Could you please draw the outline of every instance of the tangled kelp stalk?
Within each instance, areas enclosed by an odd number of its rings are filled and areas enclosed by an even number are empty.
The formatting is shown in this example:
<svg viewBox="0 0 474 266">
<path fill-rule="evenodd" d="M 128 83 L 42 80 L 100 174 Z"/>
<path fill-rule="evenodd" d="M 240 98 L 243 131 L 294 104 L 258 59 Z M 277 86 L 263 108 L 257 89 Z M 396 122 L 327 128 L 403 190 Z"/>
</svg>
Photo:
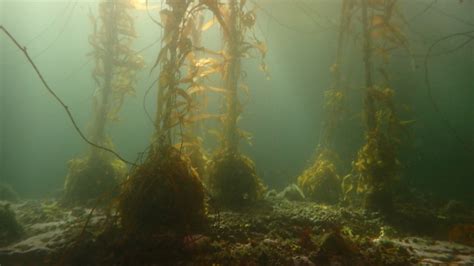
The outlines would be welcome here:
<svg viewBox="0 0 474 266">
<path fill-rule="evenodd" d="M 184 87 L 193 80 L 180 77 L 184 70 L 186 59 L 193 51 L 193 44 L 190 36 L 193 20 L 193 13 L 198 11 L 202 5 L 194 5 L 192 1 L 176 1 L 166 1 L 167 6 L 160 11 L 161 21 L 164 31 L 162 39 L 163 46 L 152 69 L 159 66 L 160 70 L 158 81 L 158 95 L 153 142 L 143 164 L 139 165 L 128 178 L 119 199 L 118 207 L 122 224 L 128 235 L 141 235 L 146 237 L 150 233 L 161 232 L 168 229 L 183 234 L 197 230 L 204 224 L 205 218 L 204 191 L 199 175 L 192 166 L 188 156 L 182 152 L 183 142 L 183 127 L 188 125 L 193 120 L 191 111 L 195 106 L 192 98 Z M 176 135 L 178 135 L 180 142 L 176 143 Z"/>
<path fill-rule="evenodd" d="M 112 149 L 113 143 L 105 132 L 107 121 L 116 120 L 126 95 L 134 92 L 136 72 L 144 66 L 143 59 L 130 47 L 136 35 L 132 18 L 128 12 L 132 6 L 128 0 L 105 0 L 99 3 L 99 13 L 98 20 L 90 14 L 93 32 L 88 40 L 93 48 L 91 55 L 95 61 L 95 67 L 92 75 L 96 83 L 97 88 L 93 100 L 94 117 L 91 129 L 91 141 Z M 126 172 L 126 167 L 124 163 L 93 147 L 85 157 L 73 159 L 69 163 L 69 171 L 65 184 L 65 202 L 75 204 L 94 199 L 106 192 L 112 195 L 119 179 L 123 178 Z"/>
<path fill-rule="evenodd" d="M 365 71 L 365 85 L 364 110 L 367 128 L 365 145 L 360 149 L 352 166 L 358 178 L 356 182 L 352 183 L 345 180 L 343 188 L 346 194 L 355 192 L 364 197 L 365 208 L 381 211 L 387 213 L 392 209 L 392 193 L 391 189 L 396 181 L 400 164 L 397 158 L 397 149 L 400 143 L 399 134 L 401 124 L 396 113 L 393 101 L 394 90 L 390 88 L 388 75 L 383 66 L 388 64 L 391 50 L 402 48 L 409 50 L 406 38 L 403 33 L 395 24 L 396 17 L 401 15 L 397 9 L 397 1 L 372 1 L 362 0 L 360 4 L 364 42 L 363 49 L 363 59 Z M 379 59 L 378 69 L 381 74 L 382 82 L 376 80 L 373 72 L 375 59 Z"/>
<path fill-rule="evenodd" d="M 219 5 L 216 1 L 206 1 L 209 9 L 213 12 L 215 18 L 219 23 L 222 30 L 224 45 L 222 74 L 225 97 L 224 113 L 222 117 L 223 129 L 220 148 L 215 153 L 214 158 L 209 167 L 209 185 L 218 203 L 230 207 L 238 207 L 245 203 L 252 203 L 262 196 L 263 186 L 255 171 L 255 166 L 251 160 L 239 152 L 239 139 L 249 134 L 239 129 L 237 123 L 243 107 L 239 100 L 239 89 L 248 94 L 248 87 L 241 82 L 242 75 L 241 60 L 253 50 L 257 50 L 262 55 L 262 62 L 261 69 L 266 71 L 266 67 L 263 61 L 267 51 L 266 45 L 257 39 L 253 31 L 256 21 L 256 14 L 254 10 L 247 10 L 245 1 L 229 0 L 226 4 Z"/>
<path fill-rule="evenodd" d="M 104 131 L 106 127 L 107 121 L 114 121 L 118 119 L 118 114 L 127 95 L 134 95 L 136 79 L 135 81 L 136 72 L 144 67 L 144 59 L 134 51 L 131 46 L 137 35 L 135 31 L 133 19 L 128 11 L 133 7 L 128 0 L 104 0 L 99 5 L 99 21 L 91 15 L 90 19 L 93 26 L 93 32 L 88 40 L 94 49 L 91 54 L 95 61 L 95 67 L 92 75 L 98 88 L 94 98 L 94 111 L 95 116 L 92 128 L 92 136 L 98 142 L 103 142 L 106 135 Z"/>
<path fill-rule="evenodd" d="M 215 73 L 215 71 L 209 71 L 208 66 L 215 60 L 206 57 L 202 51 L 202 34 L 205 29 L 204 21 L 205 17 L 204 10 L 202 10 L 189 17 L 188 28 L 190 28 L 190 36 L 193 46 L 193 51 L 189 52 L 186 58 L 187 69 L 186 74 L 182 81 L 190 84 L 185 92 L 190 95 L 194 107 L 190 109 L 187 123 L 184 123 L 181 132 L 181 141 L 179 145 L 180 150 L 184 150 L 186 154 L 191 160 L 192 165 L 197 171 L 200 177 L 204 179 L 206 175 L 207 154 L 203 146 L 203 139 L 205 131 L 204 120 L 212 118 L 219 117 L 205 112 L 208 106 L 208 98 L 204 80 L 210 75 Z"/>
</svg>

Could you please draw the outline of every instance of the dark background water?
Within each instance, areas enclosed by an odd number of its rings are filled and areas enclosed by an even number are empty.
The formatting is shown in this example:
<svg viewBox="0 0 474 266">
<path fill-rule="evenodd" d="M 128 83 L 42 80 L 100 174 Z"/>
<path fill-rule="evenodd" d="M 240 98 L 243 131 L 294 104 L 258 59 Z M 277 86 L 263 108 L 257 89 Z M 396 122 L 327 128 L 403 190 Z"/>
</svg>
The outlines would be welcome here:
<svg viewBox="0 0 474 266">
<path fill-rule="evenodd" d="M 314 151 L 318 143 L 323 119 L 324 92 L 331 86 L 330 66 L 334 64 L 340 1 L 267 0 L 258 1 L 263 8 L 258 13 L 257 35 L 267 43 L 269 50 L 266 60 L 272 79 L 266 80 L 264 74 L 257 70 L 258 60 L 247 60 L 244 65 L 247 73 L 246 83 L 250 86 L 251 97 L 240 124 L 242 128 L 253 133 L 253 146 L 242 144 L 243 151 L 255 160 L 259 173 L 269 187 L 281 188 L 294 181 L 297 175 L 312 162 Z M 401 149 L 400 160 L 403 166 L 401 177 L 418 188 L 442 198 L 455 198 L 474 201 L 474 152 L 469 147 L 474 147 L 474 47 L 472 43 L 453 53 L 432 58 L 429 67 L 434 99 L 440 108 L 441 114 L 435 112 L 429 99 L 424 81 L 424 56 L 429 46 L 438 39 L 452 33 L 474 30 L 474 1 L 437 1 L 428 11 L 423 12 L 433 1 L 400 0 L 400 6 L 407 23 L 401 27 L 409 38 L 414 60 L 403 51 L 397 52 L 392 56 L 389 70 L 393 78 L 393 87 L 402 119 L 416 121 L 410 129 L 410 137 Z M 19 51 L 2 35 L 0 39 L 0 116 L 0 181 L 8 183 L 26 197 L 46 196 L 61 188 L 67 171 L 67 161 L 85 151 L 86 147 L 73 129 L 64 112 L 43 87 Z M 82 128 L 86 130 L 90 116 L 91 96 L 96 88 L 91 77 L 92 60 L 86 55 L 91 49 L 88 43 L 91 26 L 88 19 L 89 9 L 96 12 L 96 4 L 88 1 L 1 1 L 0 23 L 8 28 L 29 51 L 52 87 L 71 109 Z M 359 43 L 352 40 L 346 44 L 344 77 L 347 90 L 347 111 L 342 124 L 335 137 L 336 146 L 341 158 L 341 176 L 350 171 L 350 163 L 363 142 L 362 100 L 363 68 Z M 153 80 L 147 69 L 140 73 L 136 96 L 127 99 L 121 114 L 121 122 L 111 124 L 109 131 L 120 153 L 132 160 L 147 146 L 153 128 L 143 112 L 142 99 L 148 84 Z M 134 12 L 139 36 L 135 46 L 139 49 L 152 43 L 160 37 L 160 32 L 144 12 Z M 158 53 L 159 44 L 142 53 L 148 65 L 152 65 Z M 215 46 L 219 43 L 219 33 L 211 33 L 206 36 L 205 43 Z M 463 39 L 453 39 L 440 45 L 439 49 L 451 49 L 460 43 Z M 464 143 L 459 142 L 443 120 L 447 119 Z M 146 102 L 150 110 L 154 109 L 152 92 Z"/>
</svg>

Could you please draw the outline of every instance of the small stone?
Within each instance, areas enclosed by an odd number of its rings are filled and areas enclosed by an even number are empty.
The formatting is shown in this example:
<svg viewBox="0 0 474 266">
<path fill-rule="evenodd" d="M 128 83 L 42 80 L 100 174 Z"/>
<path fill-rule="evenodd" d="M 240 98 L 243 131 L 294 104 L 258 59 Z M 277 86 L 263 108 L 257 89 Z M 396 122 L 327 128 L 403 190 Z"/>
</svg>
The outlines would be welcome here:
<svg viewBox="0 0 474 266">
<path fill-rule="evenodd" d="M 315 265 L 308 257 L 304 256 L 296 256 L 292 258 L 293 262 L 294 265 L 297 266 L 315 266 Z"/>
</svg>

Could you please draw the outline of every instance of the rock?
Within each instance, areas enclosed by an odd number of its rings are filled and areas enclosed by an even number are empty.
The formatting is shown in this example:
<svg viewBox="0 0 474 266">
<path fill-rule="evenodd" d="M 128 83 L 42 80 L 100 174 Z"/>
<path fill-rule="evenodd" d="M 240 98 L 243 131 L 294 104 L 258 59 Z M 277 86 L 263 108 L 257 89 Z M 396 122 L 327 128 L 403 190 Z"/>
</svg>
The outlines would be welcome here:
<svg viewBox="0 0 474 266">
<path fill-rule="evenodd" d="M 463 203 L 459 201 L 453 200 L 451 200 L 445 204 L 440 210 L 440 214 L 444 216 L 455 216 L 460 214 L 467 213 L 469 210 L 469 208 Z"/>
<path fill-rule="evenodd" d="M 183 249 L 189 252 L 197 252 L 205 250 L 210 247 L 211 241 L 211 239 L 207 236 L 199 234 L 194 234 L 196 235 L 188 235 L 183 238 Z"/>
<path fill-rule="evenodd" d="M 85 210 L 83 208 L 79 207 L 76 207 L 71 210 L 71 215 L 75 217 L 80 217 L 84 215 L 85 214 Z"/>
<path fill-rule="evenodd" d="M 273 239 L 269 238 L 265 238 L 262 242 L 262 243 L 270 246 L 274 246 L 278 245 L 279 241 L 278 243 L 278 240 Z"/>
<path fill-rule="evenodd" d="M 293 262 L 293 265 L 298 266 L 315 266 L 315 265 L 308 257 L 304 256 L 296 256 L 292 258 Z"/>
<path fill-rule="evenodd" d="M 423 265 L 429 265 L 433 264 L 440 265 L 474 265 L 474 247 L 459 244 L 445 241 L 435 241 L 414 237 L 408 237 L 410 238 L 398 239 L 394 239 L 390 240 L 394 245 L 403 247 Z"/>
<path fill-rule="evenodd" d="M 339 230 L 335 230 L 324 234 L 317 240 L 319 249 L 316 255 L 316 263 L 319 265 L 364 265 L 362 264 L 356 263 L 357 251 L 357 245 L 348 238 L 342 235 Z"/>
<path fill-rule="evenodd" d="M 282 199 L 286 199 L 292 201 L 304 201 L 305 199 L 304 193 L 302 191 L 296 184 L 292 184 L 288 186 L 282 191 L 283 192 L 278 193 L 277 197 Z"/>
<path fill-rule="evenodd" d="M 17 221 L 14 212 L 10 208 L 10 204 L 5 205 L 0 207 L 0 246 L 6 245 L 14 241 L 19 239 L 23 233 L 23 229 L 21 225 Z"/>
</svg>

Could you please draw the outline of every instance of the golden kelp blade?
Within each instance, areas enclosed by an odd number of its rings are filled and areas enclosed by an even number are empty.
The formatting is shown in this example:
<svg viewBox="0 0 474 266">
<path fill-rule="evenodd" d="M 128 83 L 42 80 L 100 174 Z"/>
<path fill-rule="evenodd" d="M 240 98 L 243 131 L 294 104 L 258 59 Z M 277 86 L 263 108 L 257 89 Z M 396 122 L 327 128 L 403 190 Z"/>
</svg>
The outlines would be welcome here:
<svg viewBox="0 0 474 266">
<path fill-rule="evenodd" d="M 209 29 L 215 24 L 217 20 L 216 21 L 215 15 L 212 19 L 207 22 L 202 26 L 201 31 L 203 31 L 203 32 L 208 30 Z"/>
</svg>

